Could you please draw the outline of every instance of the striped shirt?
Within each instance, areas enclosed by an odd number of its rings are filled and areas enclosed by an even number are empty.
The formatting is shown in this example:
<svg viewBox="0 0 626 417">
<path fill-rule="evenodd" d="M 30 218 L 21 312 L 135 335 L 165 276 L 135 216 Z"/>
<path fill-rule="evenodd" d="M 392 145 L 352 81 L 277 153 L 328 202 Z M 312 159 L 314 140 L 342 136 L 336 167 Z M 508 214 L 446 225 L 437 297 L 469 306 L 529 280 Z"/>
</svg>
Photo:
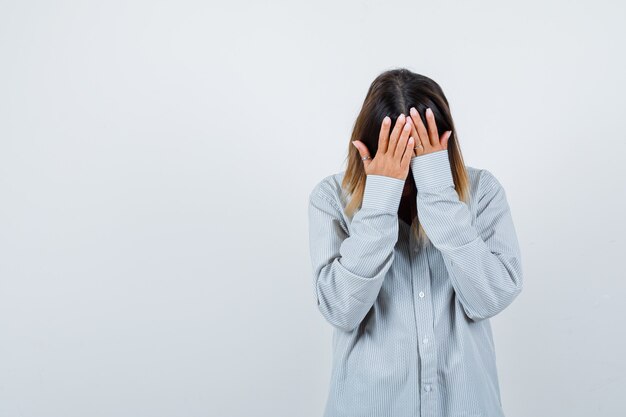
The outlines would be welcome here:
<svg viewBox="0 0 626 417">
<path fill-rule="evenodd" d="M 504 188 L 490 171 L 466 166 L 471 185 L 469 204 L 460 201 L 455 188 L 446 149 L 411 158 L 411 169 L 417 190 L 417 210 L 428 239 L 421 244 L 415 239 L 410 226 L 397 215 L 405 180 L 379 175 L 367 175 L 361 208 L 349 219 L 343 212 L 348 197 L 341 187 L 344 171 L 324 177 L 313 189 L 309 198 L 309 238 L 314 290 L 318 308 L 324 318 L 333 327 L 331 379 L 323 417 L 504 417 L 496 368 L 495 349 L 489 318 L 506 308 L 523 289 L 520 249 Z"/>
</svg>

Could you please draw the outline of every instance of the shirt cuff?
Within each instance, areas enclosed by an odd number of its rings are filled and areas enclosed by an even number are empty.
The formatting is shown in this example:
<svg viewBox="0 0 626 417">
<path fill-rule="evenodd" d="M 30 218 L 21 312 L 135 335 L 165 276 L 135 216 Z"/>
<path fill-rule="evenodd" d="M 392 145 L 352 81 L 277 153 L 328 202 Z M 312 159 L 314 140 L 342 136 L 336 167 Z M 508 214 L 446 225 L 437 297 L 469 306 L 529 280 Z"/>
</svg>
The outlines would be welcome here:
<svg viewBox="0 0 626 417">
<path fill-rule="evenodd" d="M 411 161 L 411 168 L 418 194 L 420 190 L 443 188 L 454 185 L 447 149 L 445 149 L 422 155 L 413 157 Z"/>
<path fill-rule="evenodd" d="M 395 214 L 397 212 L 405 184 L 405 180 L 381 175 L 371 174 L 366 175 L 366 183 L 361 208 L 368 208 Z"/>
</svg>

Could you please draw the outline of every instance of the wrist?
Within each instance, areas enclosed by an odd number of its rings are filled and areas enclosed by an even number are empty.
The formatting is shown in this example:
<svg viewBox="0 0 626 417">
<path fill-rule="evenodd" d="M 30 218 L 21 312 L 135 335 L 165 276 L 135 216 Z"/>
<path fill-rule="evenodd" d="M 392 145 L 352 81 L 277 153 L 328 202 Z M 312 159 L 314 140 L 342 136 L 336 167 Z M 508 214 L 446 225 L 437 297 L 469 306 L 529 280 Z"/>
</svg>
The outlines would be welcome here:
<svg viewBox="0 0 626 417">
<path fill-rule="evenodd" d="M 441 150 L 414 157 L 411 161 L 411 169 L 416 187 L 418 192 L 422 190 L 436 189 L 454 185 L 447 149 Z"/>
<path fill-rule="evenodd" d="M 402 194 L 405 184 L 405 180 L 376 174 L 367 174 L 365 188 L 361 207 L 392 213 L 397 213 Z"/>
</svg>

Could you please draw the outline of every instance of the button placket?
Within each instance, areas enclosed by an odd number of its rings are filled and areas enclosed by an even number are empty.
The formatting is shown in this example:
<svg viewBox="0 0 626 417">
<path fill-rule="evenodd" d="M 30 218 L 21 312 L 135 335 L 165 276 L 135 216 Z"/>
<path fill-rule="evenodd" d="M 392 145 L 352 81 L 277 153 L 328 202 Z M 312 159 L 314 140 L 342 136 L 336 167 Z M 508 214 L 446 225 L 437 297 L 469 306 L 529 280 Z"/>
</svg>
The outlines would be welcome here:
<svg viewBox="0 0 626 417">
<path fill-rule="evenodd" d="M 436 402 L 437 396 L 432 392 L 435 390 L 437 382 L 437 356 L 436 347 L 433 341 L 434 330 L 433 325 L 433 317 L 432 313 L 433 309 L 431 297 L 425 297 L 425 294 L 431 292 L 431 273 L 429 261 L 429 255 L 430 245 L 426 244 L 422 248 L 418 263 L 420 275 L 421 279 L 414 280 L 415 285 L 419 285 L 422 289 L 415 300 L 416 306 L 416 316 L 422 318 L 418 324 L 419 331 L 418 338 L 421 342 L 419 346 L 420 359 L 422 364 L 421 371 L 422 390 L 421 401 L 421 415 L 426 416 L 435 416 L 437 412 L 438 406 Z"/>
<path fill-rule="evenodd" d="M 433 328 L 432 302 L 431 298 L 424 295 L 431 290 L 431 276 L 427 253 L 427 245 L 418 246 L 412 233 L 410 233 L 410 260 L 411 282 L 413 290 L 413 303 L 416 322 L 416 333 L 417 351 L 419 364 L 418 369 L 418 389 L 420 393 L 420 415 L 435 417 L 438 406 L 436 402 L 437 398 L 433 393 L 437 380 L 437 359 L 435 346 L 432 342 Z"/>
</svg>

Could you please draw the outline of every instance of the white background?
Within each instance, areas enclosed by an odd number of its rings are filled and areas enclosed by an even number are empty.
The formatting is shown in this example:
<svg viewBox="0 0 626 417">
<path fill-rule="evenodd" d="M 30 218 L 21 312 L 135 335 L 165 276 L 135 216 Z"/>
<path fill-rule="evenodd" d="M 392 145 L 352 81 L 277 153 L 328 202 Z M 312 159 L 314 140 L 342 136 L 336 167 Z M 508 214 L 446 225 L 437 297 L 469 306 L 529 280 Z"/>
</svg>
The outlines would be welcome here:
<svg viewBox="0 0 626 417">
<path fill-rule="evenodd" d="M 522 247 L 525 289 L 509 308 L 492 319 L 503 403 L 507 417 L 625 415 L 626 372 L 624 322 L 626 208 L 624 112 L 626 108 L 624 3 L 619 1 L 427 2 L 404 1 L 214 2 L 181 0 L 88 2 L 0 1 L 0 417 L 197 416 L 320 416 L 326 399 L 331 363 L 331 328 L 316 309 L 308 250 L 307 199 L 311 189 L 322 177 L 342 170 L 353 123 L 371 81 L 384 70 L 402 66 L 437 80 L 449 98 L 466 164 L 491 170 L 505 187 Z"/>
</svg>

